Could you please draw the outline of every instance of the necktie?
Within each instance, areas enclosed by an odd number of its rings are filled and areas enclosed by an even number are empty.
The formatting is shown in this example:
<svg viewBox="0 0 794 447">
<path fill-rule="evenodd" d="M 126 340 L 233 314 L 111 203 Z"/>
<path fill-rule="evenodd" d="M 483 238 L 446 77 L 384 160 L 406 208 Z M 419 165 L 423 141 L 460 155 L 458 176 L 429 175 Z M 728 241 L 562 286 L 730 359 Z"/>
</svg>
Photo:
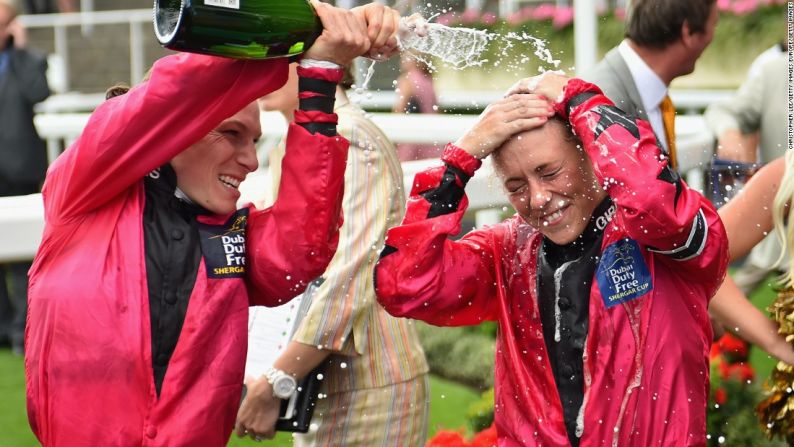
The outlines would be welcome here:
<svg viewBox="0 0 794 447">
<path fill-rule="evenodd" d="M 660 109 L 664 126 L 665 134 L 667 140 L 669 151 L 670 164 L 673 169 L 677 169 L 678 165 L 677 159 L 675 139 L 675 108 L 668 94 L 665 97 L 660 105 Z"/>
</svg>

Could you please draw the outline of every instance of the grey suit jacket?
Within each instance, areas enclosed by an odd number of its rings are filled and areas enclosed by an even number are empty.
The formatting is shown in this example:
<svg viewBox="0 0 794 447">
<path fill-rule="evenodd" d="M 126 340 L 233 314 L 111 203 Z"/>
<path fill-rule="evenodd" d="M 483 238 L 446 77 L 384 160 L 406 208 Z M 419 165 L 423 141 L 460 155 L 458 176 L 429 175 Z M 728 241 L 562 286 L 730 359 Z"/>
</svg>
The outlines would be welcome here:
<svg viewBox="0 0 794 447">
<path fill-rule="evenodd" d="M 47 161 L 45 144 L 39 137 L 33 123 L 33 108 L 35 104 L 47 98 L 50 94 L 45 75 L 47 63 L 44 57 L 24 49 L 10 47 L 5 50 L 7 61 L 6 67 L 0 75 L 0 184 L 6 186 L 21 183 L 35 185 L 43 180 L 47 166 Z"/>
<path fill-rule="evenodd" d="M 606 96 L 614 102 L 616 106 L 628 114 L 635 116 L 644 120 L 649 120 L 642 104 L 642 100 L 633 78 L 626 62 L 615 47 L 607 53 L 601 61 L 591 70 L 584 74 L 583 79 L 599 86 Z"/>
</svg>

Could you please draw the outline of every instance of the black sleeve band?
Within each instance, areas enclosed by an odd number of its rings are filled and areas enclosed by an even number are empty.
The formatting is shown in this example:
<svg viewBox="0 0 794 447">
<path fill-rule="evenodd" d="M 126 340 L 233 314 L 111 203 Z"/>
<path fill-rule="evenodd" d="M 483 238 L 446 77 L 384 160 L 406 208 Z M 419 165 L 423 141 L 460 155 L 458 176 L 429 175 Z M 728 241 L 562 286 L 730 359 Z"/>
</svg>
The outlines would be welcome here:
<svg viewBox="0 0 794 447">
<path fill-rule="evenodd" d="M 312 111 L 314 110 L 329 114 L 333 113 L 335 100 L 335 97 L 319 96 L 307 98 L 301 98 L 299 101 L 299 109 L 307 111 Z"/>
<path fill-rule="evenodd" d="M 337 84 L 335 83 L 314 78 L 304 77 L 299 77 L 299 91 L 303 92 L 306 91 L 316 92 L 327 97 L 334 98 L 336 90 Z"/>
<path fill-rule="evenodd" d="M 299 125 L 305 128 L 309 132 L 313 134 L 318 133 L 330 137 L 337 136 L 336 123 L 314 122 L 308 122 L 306 123 L 299 123 Z"/>
<path fill-rule="evenodd" d="M 566 106 L 566 111 L 568 116 L 570 117 L 571 112 L 573 108 L 585 102 L 592 97 L 598 94 L 594 92 L 583 92 L 571 98 L 568 102 Z"/>
<path fill-rule="evenodd" d="M 423 197 L 430 203 L 430 209 L 428 213 L 428 219 L 457 211 L 464 193 L 464 188 L 470 177 L 459 169 L 449 165 L 448 164 L 438 187 L 420 194 Z M 461 179 L 463 186 L 457 184 L 457 178 Z"/>
</svg>

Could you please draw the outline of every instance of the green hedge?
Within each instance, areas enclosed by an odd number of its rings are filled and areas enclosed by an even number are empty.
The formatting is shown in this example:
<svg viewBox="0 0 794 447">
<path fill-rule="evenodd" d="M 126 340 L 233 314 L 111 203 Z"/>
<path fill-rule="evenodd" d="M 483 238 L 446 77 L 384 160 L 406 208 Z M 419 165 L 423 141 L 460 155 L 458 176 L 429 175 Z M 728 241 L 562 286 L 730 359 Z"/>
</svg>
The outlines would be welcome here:
<svg viewBox="0 0 794 447">
<path fill-rule="evenodd" d="M 494 338 L 488 334 L 478 333 L 477 327 L 470 328 L 458 327 L 437 327 L 416 321 L 416 327 L 432 373 L 447 379 L 468 385 L 483 390 L 493 386 L 493 378 L 495 347 Z"/>
</svg>

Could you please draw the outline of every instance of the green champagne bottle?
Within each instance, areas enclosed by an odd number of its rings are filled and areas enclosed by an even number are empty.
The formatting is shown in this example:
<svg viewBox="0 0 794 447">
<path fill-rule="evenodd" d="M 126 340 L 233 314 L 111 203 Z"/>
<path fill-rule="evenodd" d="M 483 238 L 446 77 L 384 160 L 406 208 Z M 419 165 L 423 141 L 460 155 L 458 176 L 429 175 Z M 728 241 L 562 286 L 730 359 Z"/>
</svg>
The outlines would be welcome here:
<svg viewBox="0 0 794 447">
<path fill-rule="evenodd" d="M 322 24 L 307 0 L 154 0 L 154 28 L 158 41 L 168 49 L 242 59 L 262 59 L 297 55 L 308 49 L 322 31 Z"/>
</svg>

